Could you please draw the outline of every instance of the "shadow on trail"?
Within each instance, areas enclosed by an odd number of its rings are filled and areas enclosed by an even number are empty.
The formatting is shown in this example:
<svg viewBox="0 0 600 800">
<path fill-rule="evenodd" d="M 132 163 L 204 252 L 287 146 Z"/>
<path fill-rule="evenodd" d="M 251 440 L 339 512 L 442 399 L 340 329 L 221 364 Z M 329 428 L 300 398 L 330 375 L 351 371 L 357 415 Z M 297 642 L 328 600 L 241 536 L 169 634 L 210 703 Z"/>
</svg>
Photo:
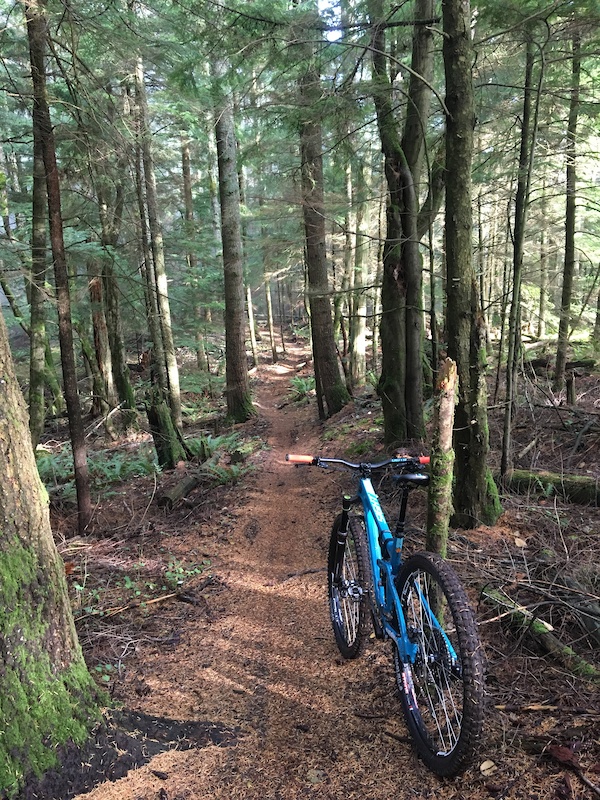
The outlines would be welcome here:
<svg viewBox="0 0 600 800">
<path fill-rule="evenodd" d="M 238 730 L 211 721 L 179 721 L 128 710 L 113 710 L 108 713 L 92 738 L 81 748 L 70 745 L 61 748 L 58 754 L 60 766 L 47 772 L 40 781 L 29 781 L 17 800 L 66 800 L 88 792 L 106 781 L 117 781 L 130 771 L 147 763 L 157 754 L 170 750 L 183 750 L 200 749 L 209 745 L 230 746 L 237 743 Z"/>
</svg>

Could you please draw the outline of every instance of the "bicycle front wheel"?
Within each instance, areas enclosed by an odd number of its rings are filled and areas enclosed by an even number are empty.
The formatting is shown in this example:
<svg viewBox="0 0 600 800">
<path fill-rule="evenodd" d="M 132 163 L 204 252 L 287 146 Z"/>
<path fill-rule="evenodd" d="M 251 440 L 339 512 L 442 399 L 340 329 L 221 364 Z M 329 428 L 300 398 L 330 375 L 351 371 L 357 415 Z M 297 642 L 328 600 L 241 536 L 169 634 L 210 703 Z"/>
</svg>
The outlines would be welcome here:
<svg viewBox="0 0 600 800">
<path fill-rule="evenodd" d="M 456 774 L 466 767 L 476 751 L 482 732 L 484 713 L 484 659 L 474 617 L 465 592 L 454 570 L 438 556 L 428 553 L 418 553 L 408 559 L 399 573 L 396 585 L 410 640 L 416 647 L 416 655 L 413 663 L 402 664 L 398 652 L 394 647 L 396 677 L 405 718 L 418 753 L 429 768 L 441 777 Z"/>
<path fill-rule="evenodd" d="M 361 652 L 367 633 L 366 629 L 368 584 L 368 568 L 366 546 L 366 535 L 363 523 L 358 517 L 350 517 L 346 535 L 340 532 L 342 514 L 335 519 L 331 534 L 328 559 L 328 594 L 331 621 L 337 645 L 342 655 L 347 659 L 356 658 Z"/>
</svg>

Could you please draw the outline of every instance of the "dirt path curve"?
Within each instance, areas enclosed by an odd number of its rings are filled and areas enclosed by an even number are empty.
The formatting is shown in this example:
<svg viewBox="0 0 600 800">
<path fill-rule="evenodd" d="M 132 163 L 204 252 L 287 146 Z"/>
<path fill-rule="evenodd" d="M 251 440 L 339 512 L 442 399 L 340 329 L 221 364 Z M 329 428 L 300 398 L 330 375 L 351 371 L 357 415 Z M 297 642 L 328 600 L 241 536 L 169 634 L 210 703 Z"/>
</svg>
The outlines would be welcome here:
<svg viewBox="0 0 600 800">
<path fill-rule="evenodd" d="M 267 446 L 257 457 L 257 470 L 238 494 L 240 506 L 222 508 L 212 522 L 231 525 L 224 539 L 215 528 L 212 541 L 192 524 L 185 534 L 185 546 L 192 552 L 217 551 L 212 566 L 222 588 L 210 598 L 208 615 L 177 603 L 178 644 L 167 652 L 142 642 L 126 668 L 129 675 L 122 699 L 128 709 L 185 721 L 205 720 L 226 733 L 223 744 L 162 753 L 115 783 L 106 782 L 78 800 L 172 800 L 216 798 L 260 798 L 264 800 L 323 798 L 460 797 L 440 790 L 439 783 L 413 758 L 400 717 L 387 648 L 377 644 L 359 662 L 341 663 L 331 635 L 326 599 L 326 553 L 330 526 L 340 488 L 334 478 L 319 471 L 293 467 L 285 462 L 286 451 L 315 452 L 319 441 L 314 409 L 283 403 L 301 353 L 291 351 L 280 365 L 262 367 L 256 382 L 255 396 Z"/>
</svg>

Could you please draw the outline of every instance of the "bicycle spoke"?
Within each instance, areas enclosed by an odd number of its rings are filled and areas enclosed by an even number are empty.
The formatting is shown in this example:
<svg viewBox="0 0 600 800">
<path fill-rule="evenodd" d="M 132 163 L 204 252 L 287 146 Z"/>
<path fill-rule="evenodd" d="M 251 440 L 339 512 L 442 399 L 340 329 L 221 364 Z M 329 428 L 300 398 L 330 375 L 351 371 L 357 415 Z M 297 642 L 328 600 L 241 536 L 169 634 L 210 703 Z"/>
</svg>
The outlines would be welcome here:
<svg viewBox="0 0 600 800">
<path fill-rule="evenodd" d="M 398 589 L 409 637 L 417 649 L 413 663 L 402 665 L 396 652 L 396 672 L 406 718 L 420 753 L 432 769 L 440 774 L 452 774 L 464 765 L 474 748 L 481 732 L 483 709 L 482 663 L 475 626 L 466 598 L 456 576 L 448 565 L 430 554 L 417 554 L 406 564 L 398 579 Z"/>
</svg>

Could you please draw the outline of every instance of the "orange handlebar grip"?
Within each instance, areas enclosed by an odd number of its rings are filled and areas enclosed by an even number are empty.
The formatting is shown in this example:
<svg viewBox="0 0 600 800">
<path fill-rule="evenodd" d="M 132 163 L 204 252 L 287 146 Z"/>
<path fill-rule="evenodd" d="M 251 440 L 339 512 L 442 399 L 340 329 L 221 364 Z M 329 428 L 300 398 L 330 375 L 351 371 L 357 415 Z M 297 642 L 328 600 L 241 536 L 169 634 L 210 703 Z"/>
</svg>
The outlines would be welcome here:
<svg viewBox="0 0 600 800">
<path fill-rule="evenodd" d="M 424 465 L 428 465 L 430 462 L 430 457 L 428 456 L 420 456 L 419 459 L 419 463 Z"/>
<path fill-rule="evenodd" d="M 286 460 L 292 463 L 296 463 L 300 464 L 303 463 L 308 464 L 312 464 L 315 459 L 311 456 L 307 455 L 303 455 L 287 454 L 286 456 Z"/>
</svg>

